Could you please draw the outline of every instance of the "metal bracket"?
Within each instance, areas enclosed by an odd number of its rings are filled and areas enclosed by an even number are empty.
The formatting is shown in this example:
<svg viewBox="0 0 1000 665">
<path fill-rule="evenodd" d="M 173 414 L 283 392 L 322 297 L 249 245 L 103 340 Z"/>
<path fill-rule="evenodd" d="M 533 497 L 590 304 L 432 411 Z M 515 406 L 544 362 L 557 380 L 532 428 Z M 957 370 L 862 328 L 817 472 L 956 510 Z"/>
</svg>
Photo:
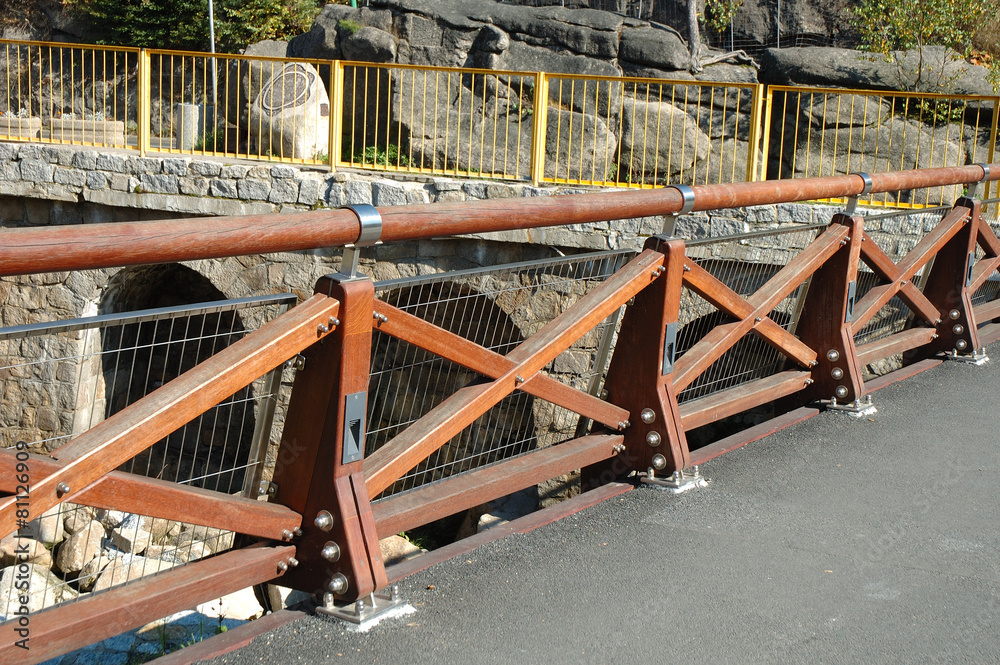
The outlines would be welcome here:
<svg viewBox="0 0 1000 665">
<path fill-rule="evenodd" d="M 367 392 L 363 391 L 346 395 L 345 400 L 344 422 L 343 427 L 343 445 L 342 464 L 348 464 L 363 459 L 365 433 L 366 435 L 366 404 Z"/>
<path fill-rule="evenodd" d="M 666 325 L 664 340 L 662 364 L 662 375 L 671 374 L 674 363 L 676 351 L 676 341 L 678 326 L 677 321 Z"/>
<path fill-rule="evenodd" d="M 988 164 L 983 163 L 979 163 L 975 166 L 979 166 L 984 170 L 984 174 L 982 179 L 972 184 L 966 195 L 970 198 L 977 198 L 979 186 L 983 183 L 989 180 L 990 174 L 990 168 Z"/>
<path fill-rule="evenodd" d="M 698 465 L 694 465 L 690 471 L 674 471 L 670 477 L 657 478 L 654 470 L 651 466 L 645 474 L 640 473 L 641 482 L 645 484 L 677 494 L 683 493 L 692 489 L 707 487 L 708 481 L 700 472 Z"/>
<path fill-rule="evenodd" d="M 966 281 L 965 286 L 967 287 L 971 286 L 972 281 L 973 277 L 973 271 L 975 264 L 976 256 L 976 252 L 970 252 L 967 259 L 966 274 Z"/>
<path fill-rule="evenodd" d="M 679 216 L 689 214 L 695 205 L 695 194 L 693 189 L 687 185 L 673 185 L 669 187 L 675 189 L 681 194 L 683 201 L 681 211 L 668 215 L 664 222 L 663 234 L 669 236 L 673 236 L 675 231 L 676 223 Z"/>
<path fill-rule="evenodd" d="M 399 597 L 399 590 L 398 585 L 394 584 L 382 593 L 373 593 L 355 602 L 342 605 L 336 604 L 334 593 L 324 593 L 323 602 L 316 610 L 318 614 L 339 619 L 356 625 L 358 630 L 366 630 L 384 619 L 414 613 L 415 609 Z"/>
<path fill-rule="evenodd" d="M 360 255 L 360 248 L 377 244 L 380 239 L 382 231 L 382 218 L 374 206 L 367 204 L 356 204 L 343 207 L 349 209 L 356 215 L 360 223 L 360 233 L 354 244 L 345 245 L 340 272 L 350 278 L 357 278 Z"/>
<path fill-rule="evenodd" d="M 985 365 L 989 360 L 984 347 L 969 354 L 960 354 L 956 348 L 945 355 L 945 359 L 954 362 L 960 362 L 977 366 Z"/>
<path fill-rule="evenodd" d="M 836 398 L 818 401 L 825 407 L 825 410 L 835 413 L 841 414 L 856 418 L 860 418 L 873 415 L 878 412 L 874 405 L 870 394 L 865 397 L 864 402 L 859 398 L 852 402 L 845 404 L 838 403 Z"/>
<path fill-rule="evenodd" d="M 855 196 L 849 197 L 844 213 L 849 216 L 853 216 L 856 210 L 858 198 L 867 195 L 871 192 L 873 186 L 873 182 L 870 175 L 862 172 L 854 173 L 861 178 L 864 184 L 862 192 Z"/>
<path fill-rule="evenodd" d="M 855 280 L 853 280 L 848 283 L 848 292 L 845 316 L 845 323 L 849 323 L 853 321 L 853 316 L 856 298 L 856 290 L 857 284 Z"/>
</svg>

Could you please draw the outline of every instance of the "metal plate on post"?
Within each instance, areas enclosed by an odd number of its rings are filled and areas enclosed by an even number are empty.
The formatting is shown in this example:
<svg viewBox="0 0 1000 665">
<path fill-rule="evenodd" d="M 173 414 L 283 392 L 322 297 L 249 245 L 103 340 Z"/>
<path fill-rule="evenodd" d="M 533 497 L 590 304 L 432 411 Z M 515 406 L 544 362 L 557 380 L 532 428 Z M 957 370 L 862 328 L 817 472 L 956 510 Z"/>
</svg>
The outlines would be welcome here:
<svg viewBox="0 0 1000 665">
<path fill-rule="evenodd" d="M 676 351 L 676 342 L 678 323 L 674 322 L 666 326 L 663 352 L 662 367 L 662 375 L 671 374 L 674 363 Z"/>
<path fill-rule="evenodd" d="M 359 461 L 363 459 L 365 433 L 366 429 L 366 392 L 357 392 L 345 396 L 345 403 L 343 441 L 343 456 L 342 463 L 346 464 Z"/>
<path fill-rule="evenodd" d="M 849 323 L 853 321 L 854 308 L 856 299 L 856 290 L 857 284 L 855 280 L 848 283 L 848 293 L 845 317 L 845 323 Z"/>
<path fill-rule="evenodd" d="M 973 277 L 973 271 L 975 264 L 976 257 L 975 252 L 970 252 L 968 256 L 967 262 L 966 275 L 966 281 L 965 286 L 968 287 L 971 285 Z"/>
</svg>

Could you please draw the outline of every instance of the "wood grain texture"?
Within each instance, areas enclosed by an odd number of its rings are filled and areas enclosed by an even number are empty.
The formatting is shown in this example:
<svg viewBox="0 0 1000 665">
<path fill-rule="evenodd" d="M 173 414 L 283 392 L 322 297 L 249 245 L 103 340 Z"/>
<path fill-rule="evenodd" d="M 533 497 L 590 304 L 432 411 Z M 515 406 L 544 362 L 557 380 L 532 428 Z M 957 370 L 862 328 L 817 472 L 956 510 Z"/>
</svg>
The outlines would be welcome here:
<svg viewBox="0 0 1000 665">
<path fill-rule="evenodd" d="M 194 562 L 136 580 L 72 603 L 67 603 L 32 614 L 30 621 L 30 649 L 26 651 L 15 646 L 10 631 L 0 643 L 0 662 L 33 665 L 53 657 L 136 628 L 179 611 L 190 609 L 199 604 L 248 587 L 276 579 L 282 574 L 277 565 L 295 556 L 295 547 L 289 545 L 281 546 L 256 545 Z"/>
<path fill-rule="evenodd" d="M 750 382 L 701 398 L 683 403 L 679 407 L 682 427 L 688 431 L 755 407 L 798 392 L 805 388 L 811 372 L 802 370 L 788 370 L 765 378 Z"/>
<path fill-rule="evenodd" d="M 495 380 L 474 382 L 460 389 L 368 457 L 365 467 L 369 496 L 375 497 L 424 459 L 446 443 L 516 388 L 520 377 L 526 381 L 547 365 L 557 356 L 628 301 L 650 283 L 663 262 L 663 256 L 657 252 L 645 251 L 575 303 L 505 356 L 513 365 Z"/>
<path fill-rule="evenodd" d="M 376 502 L 373 507 L 378 534 L 384 538 L 479 505 L 544 481 L 556 476 L 616 456 L 615 447 L 623 441 L 622 435 L 591 435 L 544 448 L 477 470 L 464 473 Z"/>
<path fill-rule="evenodd" d="M 497 379 L 515 368 L 513 361 L 462 337 L 383 302 L 375 301 L 375 312 L 388 318 L 385 322 L 374 321 L 378 330 L 430 352 L 491 379 Z M 558 405 L 613 428 L 617 428 L 618 423 L 628 419 L 628 411 L 539 373 L 517 385 L 517 389 Z"/>
<path fill-rule="evenodd" d="M 900 354 L 930 343 L 937 335 L 935 328 L 911 328 L 864 345 L 857 347 L 857 353 L 859 361 L 863 366 L 889 357 L 896 354 Z"/>
<path fill-rule="evenodd" d="M 322 338 L 317 326 L 338 315 L 339 302 L 324 296 L 314 297 L 275 319 L 148 395 L 90 429 L 55 451 L 51 456 L 64 462 L 58 472 L 34 481 L 31 488 L 31 512 L 37 516 L 62 501 L 73 501 L 77 493 L 150 446 Z M 0 502 L 0 533 L 9 534 L 17 528 L 15 497 Z M 69 494 L 61 495 L 56 489 L 61 482 L 71 487 Z"/>
<path fill-rule="evenodd" d="M 293 530 L 301 525 L 301 516 L 284 506 L 226 494 L 172 482 L 117 471 L 113 471 L 74 496 L 74 502 L 98 508 L 123 511 L 147 516 L 212 527 L 263 538 L 281 540 L 284 529 Z M 0 493 L 14 493 L 16 488 L 14 451 L 0 449 Z M 30 455 L 28 462 L 32 475 L 47 476 L 61 471 L 64 463 L 44 456 Z"/>
</svg>

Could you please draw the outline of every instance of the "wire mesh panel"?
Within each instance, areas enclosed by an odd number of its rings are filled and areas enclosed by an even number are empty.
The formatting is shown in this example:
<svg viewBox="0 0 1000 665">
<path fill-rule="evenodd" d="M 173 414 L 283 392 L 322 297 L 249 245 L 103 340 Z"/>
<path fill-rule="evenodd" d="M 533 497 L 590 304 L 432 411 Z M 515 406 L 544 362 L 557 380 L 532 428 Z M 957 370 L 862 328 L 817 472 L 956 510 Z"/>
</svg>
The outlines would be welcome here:
<svg viewBox="0 0 1000 665">
<path fill-rule="evenodd" d="M 751 296 L 815 239 L 825 225 L 810 225 L 690 242 L 686 248 L 686 255 L 743 298 Z M 758 379 L 767 377 L 783 369 L 786 357 L 753 333 L 745 336 L 717 360 L 701 375 L 676 396 L 679 403 L 702 397 Z M 733 320 L 686 287 L 682 292 L 678 325 L 677 356 L 681 356 L 717 326 Z M 794 334 L 799 312 L 806 289 L 805 283 L 781 301 L 771 312 L 770 319 Z"/>
<path fill-rule="evenodd" d="M 633 78 L 568 77 L 548 75 L 549 104 L 546 136 L 545 180 L 555 182 L 640 187 L 653 187 L 671 183 L 701 184 L 753 180 L 757 154 L 756 105 L 758 89 L 755 85 L 696 83 Z"/>
<path fill-rule="evenodd" d="M 150 57 L 150 149 L 191 154 L 207 154 L 311 164 L 327 164 L 329 155 L 331 116 L 331 67 L 329 62 L 161 51 L 152 51 Z"/>
<path fill-rule="evenodd" d="M 1000 275 L 995 271 L 987 280 L 972 296 L 971 300 L 973 305 L 978 305 L 995 300 L 1000 296 Z M 996 198 L 982 200 L 981 217 L 988 224 L 995 234 L 1000 234 L 1000 199 Z M 976 262 L 986 256 L 981 246 L 977 246 Z"/>
<path fill-rule="evenodd" d="M 343 68 L 343 131 L 340 164 L 360 168 L 496 178 L 524 179 L 530 176 L 533 127 L 533 96 L 536 83 L 536 75 L 497 71 L 344 63 Z"/>
<path fill-rule="evenodd" d="M 767 174 L 772 179 L 815 177 L 859 172 L 876 173 L 909 169 L 954 166 L 990 161 L 996 140 L 995 112 L 999 97 L 971 96 L 814 89 L 771 86 L 768 93 L 769 132 Z M 861 201 L 868 205 L 923 206 L 950 205 L 962 194 L 962 186 L 957 185 L 870 195 Z"/>
<path fill-rule="evenodd" d="M 508 353 L 617 270 L 634 255 L 630 252 L 607 252 L 448 273 L 431 277 L 377 282 L 377 298 L 500 354 Z M 580 419 L 577 414 L 520 391 L 506 398 L 388 489 L 383 497 L 574 437 Z M 366 454 L 373 452 L 479 375 L 409 344 L 375 331 L 369 392 Z M 596 394 L 607 363 L 607 353 L 615 330 L 616 314 L 588 333 L 546 367 L 544 373 L 574 387 Z"/>
<path fill-rule="evenodd" d="M 864 223 L 865 230 L 875 243 L 896 263 L 903 259 L 909 251 L 913 249 L 926 233 L 934 229 L 951 207 L 937 208 L 866 216 Z M 873 342 L 903 330 L 911 319 L 913 313 L 899 297 L 893 297 L 855 336 L 855 344 L 860 345 Z M 857 302 L 873 287 L 884 282 L 862 261 L 859 265 L 856 292 Z M 918 270 L 911 281 L 918 289 L 922 289 L 931 264 L 929 263 Z"/>
<path fill-rule="evenodd" d="M 0 58 L 4 64 L 0 79 L 0 140 L 23 140 L 108 147 L 123 147 L 136 144 L 137 118 L 134 101 L 130 107 L 128 100 L 136 97 L 138 87 L 137 70 L 139 49 L 111 48 L 0 40 Z"/>
<path fill-rule="evenodd" d="M 0 413 L 0 445 L 17 453 L 48 453 L 240 339 L 255 327 L 285 311 L 297 299 L 290 294 L 98 316 L 0 329 L 0 377 L 4 403 Z M 27 562 L 29 608 L 32 612 L 230 548 L 235 534 L 212 528 L 65 502 L 30 521 L 18 531 L 19 542 L 32 553 Z M 119 470 L 226 493 L 257 497 L 281 376 L 277 369 L 238 392 L 121 466 Z M 22 603 L 14 583 L 20 567 L 5 559 L 0 574 L 0 618 L 8 618 Z M 30 473 L 30 460 L 25 471 L 29 481 L 41 481 Z"/>
</svg>

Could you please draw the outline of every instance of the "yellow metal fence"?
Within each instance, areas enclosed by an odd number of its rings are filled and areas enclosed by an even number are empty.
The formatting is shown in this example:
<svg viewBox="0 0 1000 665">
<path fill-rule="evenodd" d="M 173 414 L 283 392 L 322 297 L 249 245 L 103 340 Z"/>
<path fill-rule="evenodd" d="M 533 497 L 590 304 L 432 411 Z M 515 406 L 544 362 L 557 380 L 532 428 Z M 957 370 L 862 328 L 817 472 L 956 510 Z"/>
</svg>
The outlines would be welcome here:
<svg viewBox="0 0 1000 665">
<path fill-rule="evenodd" d="M 771 86 L 621 77 L 617 78 L 351 62 L 276 58 L 0 40 L 4 71 L 0 76 L 0 139 L 112 147 L 189 155 L 207 155 L 409 173 L 601 186 L 650 187 L 883 171 L 992 161 L 996 150 L 998 98 Z M 935 191 L 874 197 L 866 203 L 890 205 L 932 205 L 951 202 L 961 190 L 943 188 Z"/>
</svg>

